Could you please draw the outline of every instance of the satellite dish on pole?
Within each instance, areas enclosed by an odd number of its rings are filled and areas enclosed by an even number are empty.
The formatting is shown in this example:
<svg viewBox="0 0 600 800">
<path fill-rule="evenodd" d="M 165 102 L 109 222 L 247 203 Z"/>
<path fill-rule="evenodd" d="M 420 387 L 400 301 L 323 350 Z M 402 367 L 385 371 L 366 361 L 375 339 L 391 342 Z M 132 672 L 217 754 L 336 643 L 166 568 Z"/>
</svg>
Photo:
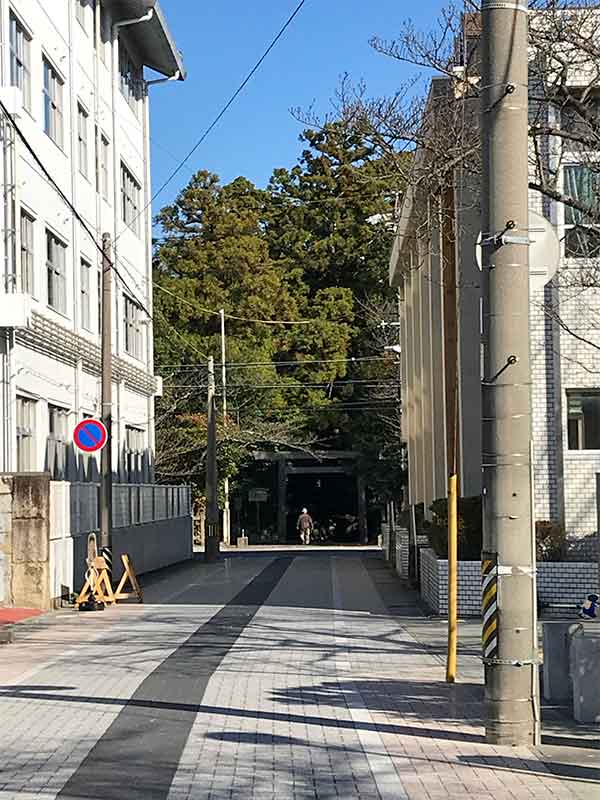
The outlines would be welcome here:
<svg viewBox="0 0 600 800">
<path fill-rule="evenodd" d="M 530 284 L 533 291 L 543 288 L 554 276 L 558 268 L 560 259 L 560 243 L 553 225 L 544 217 L 536 212 L 529 210 L 529 262 Z M 476 256 L 479 269 L 482 269 L 481 238 L 480 233 L 476 249 Z"/>
</svg>

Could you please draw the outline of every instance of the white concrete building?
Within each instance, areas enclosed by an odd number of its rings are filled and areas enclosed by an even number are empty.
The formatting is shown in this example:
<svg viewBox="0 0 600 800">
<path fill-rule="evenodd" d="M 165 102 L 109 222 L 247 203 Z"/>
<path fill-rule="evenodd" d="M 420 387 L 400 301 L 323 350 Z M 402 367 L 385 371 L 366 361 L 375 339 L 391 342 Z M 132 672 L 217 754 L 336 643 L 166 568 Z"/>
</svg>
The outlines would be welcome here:
<svg viewBox="0 0 600 800">
<path fill-rule="evenodd" d="M 408 189 L 400 215 L 390 265 L 390 281 L 401 291 L 403 424 L 409 452 L 409 504 L 428 506 L 447 495 L 447 476 L 454 462 L 454 448 L 461 496 L 475 496 L 481 493 L 481 405 L 482 357 L 481 302 L 483 282 L 477 259 L 477 242 L 481 234 L 478 179 L 455 169 L 451 190 L 423 198 L 415 186 Z M 557 257 L 540 264 L 539 253 L 531 267 L 530 299 L 532 392 L 532 436 L 536 519 L 561 523 L 571 541 L 572 557 L 592 557 L 597 551 L 600 497 L 600 295 L 597 227 L 585 225 L 582 214 L 531 190 L 529 211 L 535 214 L 532 239 L 541 216 L 548 222 L 558 239 Z M 548 168 L 558 175 L 558 193 L 592 206 L 598 201 L 600 183 L 588 150 L 555 141 L 557 137 L 547 136 L 544 157 Z M 453 98 L 456 87 L 450 78 L 435 78 L 431 85 L 427 111 L 434 117 L 441 98 Z M 565 128 L 573 122 L 551 106 L 547 107 L 547 125 Z M 465 104 L 467 124 L 477 128 L 480 111 L 477 97 Z M 426 169 L 427 153 L 416 151 L 417 168 L 422 160 Z M 577 75 L 572 75 L 573 91 L 577 93 Z"/>
<path fill-rule="evenodd" d="M 113 366 L 113 466 L 120 482 L 149 481 L 152 470 L 154 400 L 158 386 L 153 370 L 152 305 L 151 227 L 148 104 L 151 79 L 184 79 L 184 67 L 156 0 L 0 0 L 1 63 L 0 84 L 4 213 L 0 246 L 1 281 L 0 288 L 0 470 L 6 472 L 48 470 L 56 479 L 89 480 L 97 475 L 95 459 L 78 457 L 70 443 L 74 426 L 83 416 L 100 416 L 100 295 L 102 234 L 108 231 L 114 243 Z M 44 173 L 44 167 L 94 235 L 89 235 Z"/>
</svg>

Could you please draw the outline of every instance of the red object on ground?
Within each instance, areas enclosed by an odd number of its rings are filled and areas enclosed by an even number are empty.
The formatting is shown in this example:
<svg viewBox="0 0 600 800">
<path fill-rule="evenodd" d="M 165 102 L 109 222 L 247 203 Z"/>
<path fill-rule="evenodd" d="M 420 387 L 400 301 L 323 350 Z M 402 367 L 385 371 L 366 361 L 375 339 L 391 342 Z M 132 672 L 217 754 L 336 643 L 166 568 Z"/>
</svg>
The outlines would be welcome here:
<svg viewBox="0 0 600 800">
<path fill-rule="evenodd" d="M 20 622 L 26 619 L 40 615 L 42 611 L 37 609 L 27 608 L 0 608 L 0 625 L 11 624 Z"/>
</svg>

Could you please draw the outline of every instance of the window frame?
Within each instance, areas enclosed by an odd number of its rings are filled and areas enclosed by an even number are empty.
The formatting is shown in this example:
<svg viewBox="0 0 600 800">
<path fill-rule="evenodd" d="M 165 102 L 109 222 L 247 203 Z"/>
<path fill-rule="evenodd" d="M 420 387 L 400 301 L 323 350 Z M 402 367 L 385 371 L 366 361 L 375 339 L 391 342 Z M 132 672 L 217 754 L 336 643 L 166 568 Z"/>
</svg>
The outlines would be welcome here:
<svg viewBox="0 0 600 800">
<path fill-rule="evenodd" d="M 600 254 L 600 225 L 585 222 L 585 213 L 563 203 L 564 212 L 563 217 L 563 249 L 565 259 L 574 260 L 580 260 L 590 258 L 597 258 Z M 600 163 L 597 171 L 592 171 L 589 166 L 579 163 L 570 163 L 563 166 L 563 192 L 567 197 L 569 183 L 574 184 L 567 179 L 567 172 L 576 170 L 587 171 L 589 175 L 592 199 L 595 198 L 600 210 Z M 574 241 L 582 241 L 586 231 L 593 235 L 595 251 L 578 249 L 570 244 L 574 235 Z"/>
<path fill-rule="evenodd" d="M 21 90 L 24 108 L 31 113 L 31 53 L 30 49 L 32 36 L 11 7 L 9 14 L 9 31 L 10 85 L 15 86 Z M 15 36 L 13 40 L 13 31 Z"/>
<path fill-rule="evenodd" d="M 122 95 L 137 118 L 138 116 L 138 103 L 142 96 L 143 76 L 143 68 L 136 65 L 127 46 L 121 37 L 118 38 L 119 58 L 119 76 L 120 90 Z"/>
<path fill-rule="evenodd" d="M 123 293 L 124 304 L 123 309 L 124 336 L 123 340 L 126 353 L 137 360 L 143 360 L 144 340 L 141 313 L 141 308 L 137 302 L 127 294 Z"/>
<path fill-rule="evenodd" d="M 42 92 L 43 104 L 43 117 L 44 131 L 55 144 L 62 149 L 64 145 L 64 114 L 63 110 L 64 92 L 64 80 L 49 58 L 43 52 L 42 56 L 43 78 Z"/>
<path fill-rule="evenodd" d="M 89 113 L 83 104 L 77 101 L 77 130 L 79 171 L 87 180 L 89 177 L 89 139 L 88 135 Z"/>
<path fill-rule="evenodd" d="M 21 207 L 19 216 L 20 234 L 20 257 L 19 261 L 20 275 L 20 291 L 34 297 L 35 291 L 35 226 L 36 220 L 34 216 L 29 212 L 25 208 Z M 26 235 L 23 222 L 27 223 L 28 232 L 30 236 Z M 27 263 L 24 268 L 24 259 Z"/>
<path fill-rule="evenodd" d="M 108 138 L 98 126 L 95 126 L 96 171 L 96 192 L 108 203 L 110 202 L 109 191 L 110 161 L 110 142 Z"/>
<path fill-rule="evenodd" d="M 566 408 L 567 422 L 566 429 L 567 449 L 569 454 L 580 453 L 600 452 L 600 390 L 592 388 L 568 389 L 566 393 Z M 597 424 L 594 432 L 592 422 L 588 422 L 589 427 L 596 436 L 595 447 L 586 447 L 586 417 L 584 403 L 585 399 L 595 399 L 597 403 Z M 578 414 L 572 411 L 573 405 L 578 402 L 582 408 Z"/>
<path fill-rule="evenodd" d="M 142 214 L 141 201 L 141 185 L 135 176 L 122 160 L 120 172 L 121 184 L 120 190 L 121 196 L 121 222 L 139 238 L 141 229 L 140 223 Z"/>
<path fill-rule="evenodd" d="M 67 447 L 69 435 L 69 419 L 70 409 L 66 407 L 48 402 L 48 435 L 47 440 L 55 443 L 55 460 L 52 466 L 51 472 L 54 478 L 63 480 L 66 478 L 67 466 Z M 60 423 L 54 425 L 61 430 L 51 430 L 54 421 Z"/>
<path fill-rule="evenodd" d="M 46 263 L 47 285 L 47 305 L 59 314 L 66 315 L 67 306 L 66 277 L 66 258 L 67 244 L 49 228 L 46 228 Z M 50 246 L 52 246 L 52 256 L 56 253 L 60 254 L 59 263 L 55 263 L 50 256 Z M 55 289 L 53 285 L 54 280 L 58 285 L 57 297 L 60 304 L 55 305 Z"/>
<path fill-rule="evenodd" d="M 80 282 L 79 286 L 80 304 L 80 321 L 82 329 L 92 333 L 91 308 L 91 295 L 90 278 L 92 267 L 91 261 L 82 256 L 80 258 Z"/>
<path fill-rule="evenodd" d="M 145 430 L 136 426 L 125 424 L 125 445 L 124 449 L 126 477 L 128 482 L 132 483 L 137 480 L 141 479 L 143 472 L 143 457 L 146 445 L 145 440 L 146 434 Z"/>
<path fill-rule="evenodd" d="M 16 398 L 16 444 L 17 472 L 21 473 L 26 472 L 30 472 L 34 470 L 36 461 L 36 427 L 37 401 L 34 399 L 17 393 Z M 24 408 L 28 408 L 27 415 L 28 419 L 25 420 Z M 28 449 L 24 452 L 25 445 Z M 25 466 L 23 460 L 27 462 Z M 26 422 L 30 424 L 23 424 Z"/>
</svg>

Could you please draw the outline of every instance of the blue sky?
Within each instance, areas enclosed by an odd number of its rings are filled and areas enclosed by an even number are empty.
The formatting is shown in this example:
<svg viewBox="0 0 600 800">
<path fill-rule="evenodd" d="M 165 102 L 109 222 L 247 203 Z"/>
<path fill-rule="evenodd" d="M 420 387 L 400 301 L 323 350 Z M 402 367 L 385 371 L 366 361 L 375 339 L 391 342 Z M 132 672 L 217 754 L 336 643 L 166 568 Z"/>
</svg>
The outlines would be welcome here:
<svg viewBox="0 0 600 800">
<path fill-rule="evenodd" d="M 366 5 L 363 0 L 309 0 L 244 92 L 194 156 L 190 166 L 194 169 L 206 168 L 219 174 L 224 182 L 243 175 L 264 186 L 274 166 L 293 166 L 301 150 L 298 138 L 302 126 L 290 115 L 290 108 L 297 107 L 326 111 L 341 75 L 347 71 L 354 80 L 364 79 L 371 94 L 393 93 L 412 70 L 401 63 L 375 53 L 367 42 L 373 34 L 392 38 L 408 16 L 425 29 L 432 25 L 442 0 L 424 0 L 408 9 L 399 0 L 376 0 Z M 151 127 L 154 188 L 159 186 L 217 113 L 296 6 L 298 0 L 229 0 L 228 4 L 205 0 L 160 0 L 172 31 L 184 57 L 188 73 L 187 82 L 159 85 L 151 89 Z M 171 199 L 187 181 L 192 171 L 184 170 L 155 202 L 155 211 Z"/>
</svg>

